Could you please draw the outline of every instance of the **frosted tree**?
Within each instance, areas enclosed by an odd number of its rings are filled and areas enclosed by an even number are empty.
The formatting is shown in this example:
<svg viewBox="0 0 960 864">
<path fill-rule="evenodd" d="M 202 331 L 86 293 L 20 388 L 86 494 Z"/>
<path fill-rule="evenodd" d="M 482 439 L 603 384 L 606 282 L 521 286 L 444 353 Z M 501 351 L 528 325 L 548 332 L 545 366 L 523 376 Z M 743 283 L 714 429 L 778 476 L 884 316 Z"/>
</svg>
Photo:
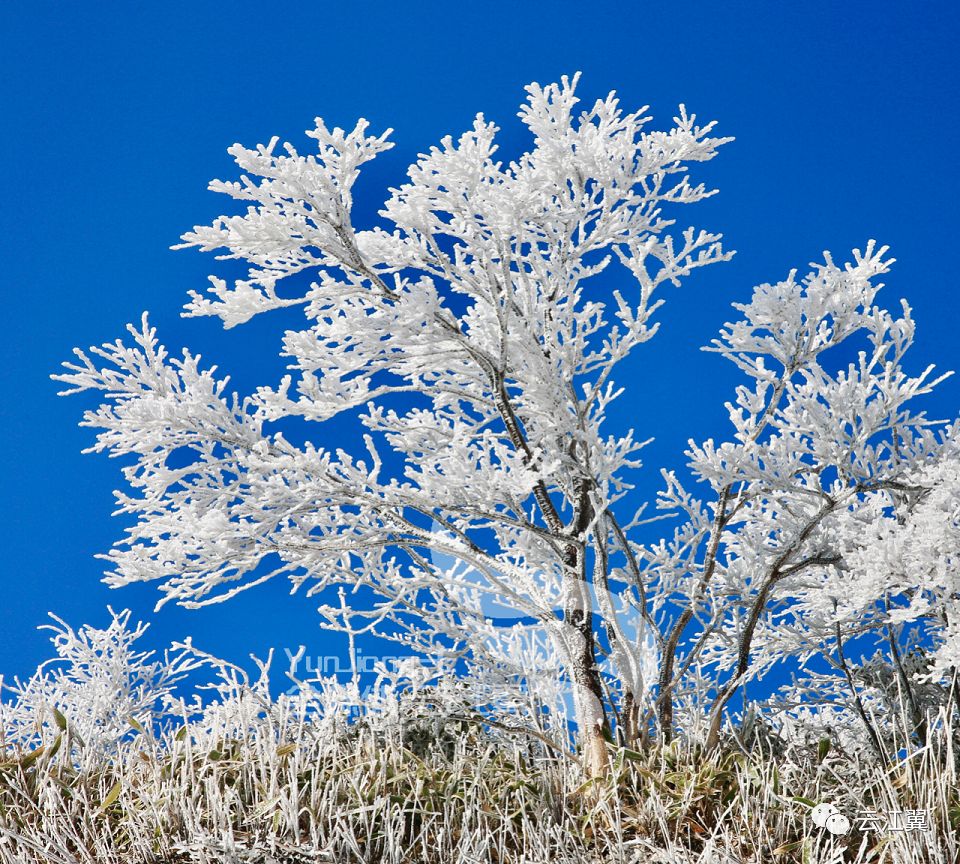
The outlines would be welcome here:
<svg viewBox="0 0 960 864">
<path fill-rule="evenodd" d="M 947 376 L 934 377 L 932 365 L 911 376 L 903 362 L 916 327 L 905 300 L 899 317 L 874 302 L 891 261 L 872 243 L 849 264 L 837 267 L 829 255 L 802 280 L 793 272 L 782 283 L 758 286 L 750 303 L 735 305 L 744 318 L 727 326 L 709 348 L 733 362 L 749 379 L 727 406 L 735 434 L 730 442 L 690 444 L 690 468 L 712 493 L 706 501 L 696 500 L 672 472 L 658 505 L 687 514 L 674 536 L 645 553 L 645 577 L 660 604 L 673 597 L 680 614 L 664 616 L 666 643 L 659 673 L 657 703 L 661 729 L 668 738 L 673 727 L 673 700 L 687 669 L 709 668 L 715 695 L 707 701 L 701 682 L 694 684 L 694 701 L 709 712 L 707 746 L 718 742 L 725 708 L 736 691 L 786 658 L 803 663 L 818 655 L 826 659 L 849 688 L 850 708 L 864 721 L 881 756 L 883 749 L 863 703 L 844 646 L 845 640 L 882 644 L 900 675 L 905 698 L 921 718 L 903 667 L 899 639 L 905 622 L 922 623 L 938 675 L 956 675 L 957 598 L 960 594 L 960 517 L 955 426 L 942 429 L 912 404 Z M 818 700 L 808 691 L 808 705 Z"/>
<path fill-rule="evenodd" d="M 667 131 L 653 131 L 646 109 L 625 113 L 613 94 L 576 115 L 575 79 L 529 88 L 519 115 L 533 137 L 532 149 L 507 164 L 496 159 L 496 127 L 479 115 L 469 131 L 421 155 L 383 206 L 379 227 L 354 227 L 352 191 L 362 166 L 392 145 L 361 122 L 349 133 L 316 120 L 317 153 L 303 157 L 290 144 L 229 148 L 242 173 L 238 181 L 210 185 L 249 207 L 184 235 L 182 244 L 249 263 L 246 277 L 230 283 L 212 276 L 208 292 L 191 294 L 187 316 L 219 316 L 227 328 L 281 307 L 303 307 L 305 325 L 282 335 L 291 374 L 241 399 L 193 353 L 170 357 L 145 318 L 130 338 L 81 352 L 57 378 L 72 392 L 98 390 L 105 401 L 82 421 L 99 432 L 93 450 L 131 457 L 119 506 L 136 522 L 107 556 L 111 586 L 155 579 L 167 600 L 190 606 L 220 602 L 269 579 L 285 577 L 318 601 L 326 625 L 349 633 L 378 632 L 430 657 L 463 664 L 499 694 L 520 690 L 547 676 L 570 682 L 584 769 L 592 777 L 605 772 L 611 732 L 630 744 L 646 733 L 655 712 L 665 739 L 674 731 L 674 701 L 696 697 L 716 741 L 725 707 L 736 690 L 777 660 L 778 631 L 785 626 L 807 649 L 855 612 L 824 604 L 828 584 L 874 566 L 857 552 L 858 520 L 899 533 L 896 513 L 913 507 L 919 547 L 932 517 L 918 505 L 931 457 L 945 446 L 904 403 L 933 385 L 929 372 L 911 379 L 899 367 L 914 326 L 871 305 L 884 254 L 870 247 L 845 269 L 826 262 L 806 280 L 761 287 L 713 347 L 750 376 L 731 407 L 735 441 L 691 447 L 693 471 L 713 489 L 713 501 L 696 501 L 673 473 L 658 505 L 687 515 L 672 539 L 645 549 L 631 538 L 644 513 L 628 495 L 643 439 L 605 427 L 608 407 L 623 392 L 613 380 L 620 362 L 655 335 L 663 286 L 680 284 L 694 269 L 727 259 L 717 234 L 675 227 L 674 212 L 713 193 L 689 178 L 691 163 L 711 160 L 724 142 L 682 108 Z M 820 355 L 858 333 L 870 343 L 850 368 L 830 375 Z M 324 439 L 325 424 L 347 413 L 365 430 L 353 443 Z M 293 418 L 316 429 L 304 443 L 293 443 L 278 426 Z M 951 564 L 936 594 L 945 609 L 955 588 Z M 881 580 L 869 586 L 872 599 L 908 590 Z M 491 607 L 521 621 L 506 629 L 491 620 Z M 906 582 L 918 585 L 917 563 L 905 560 Z M 328 601 L 345 588 L 351 605 Z"/>
<path fill-rule="evenodd" d="M 361 166 L 392 145 L 361 120 L 350 133 L 315 121 L 316 155 L 302 156 L 290 145 L 229 148 L 243 173 L 239 182 L 213 182 L 210 188 L 250 204 L 244 215 L 222 217 L 185 235 L 183 244 L 250 262 L 249 275 L 231 285 L 213 277 L 208 296 L 193 295 L 186 314 L 219 316 L 229 328 L 278 307 L 302 305 L 306 326 L 282 336 L 292 375 L 241 400 L 191 353 L 170 358 L 145 320 L 128 346 L 118 342 L 83 354 L 59 377 L 73 391 L 100 390 L 107 400 L 83 422 L 100 430 L 95 450 L 136 457 L 124 471 L 133 493 L 120 495 L 120 510 L 137 518 L 126 539 L 110 552 L 110 585 L 158 579 L 167 599 L 191 606 L 222 600 L 281 574 L 314 593 L 335 585 L 362 586 L 373 600 L 361 612 L 422 650 L 497 667 L 500 635 L 483 614 L 485 597 L 541 624 L 572 683 L 585 765 L 591 774 L 602 770 L 610 727 L 597 667 L 597 626 L 602 623 L 627 709 L 651 683 L 640 680 L 644 658 L 621 624 L 643 613 L 645 599 L 635 571 L 614 585 L 610 562 L 614 549 L 634 557 L 612 505 L 629 490 L 623 472 L 638 465 L 635 433 L 605 434 L 606 409 L 619 393 L 612 376 L 619 362 L 654 335 L 660 288 L 725 257 L 717 235 L 691 229 L 675 233 L 668 211 L 713 194 L 689 178 L 688 165 L 711 159 L 724 141 L 682 109 L 670 129 L 655 132 L 644 109 L 626 114 L 613 94 L 576 116 L 575 78 L 555 86 L 531 85 L 519 116 L 533 135 L 533 148 L 508 165 L 496 160 L 496 126 L 481 117 L 456 141 L 449 137 L 418 159 L 380 211 L 387 228 L 357 229 L 352 222 L 352 190 Z M 291 416 L 321 425 L 344 412 L 358 412 L 366 431 L 361 449 L 294 444 L 268 424 Z M 597 275 L 617 267 L 620 291 L 590 291 Z M 294 297 L 283 280 L 307 272 L 316 280 Z M 173 452 L 193 454 L 189 466 L 172 467 Z M 453 564 L 438 568 L 431 549 Z M 591 583 L 601 621 L 593 620 Z"/>
</svg>

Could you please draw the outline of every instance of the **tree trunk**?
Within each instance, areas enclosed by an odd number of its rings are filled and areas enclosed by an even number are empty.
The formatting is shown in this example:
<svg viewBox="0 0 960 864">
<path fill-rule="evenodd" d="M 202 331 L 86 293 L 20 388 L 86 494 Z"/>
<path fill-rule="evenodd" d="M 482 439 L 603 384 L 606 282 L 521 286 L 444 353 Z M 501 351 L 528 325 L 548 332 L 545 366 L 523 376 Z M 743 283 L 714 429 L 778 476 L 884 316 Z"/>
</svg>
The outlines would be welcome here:
<svg viewBox="0 0 960 864">
<path fill-rule="evenodd" d="M 573 680 L 575 711 L 583 766 L 586 779 L 594 779 L 606 776 L 609 768 L 609 756 L 607 739 L 609 735 L 609 726 L 603 704 L 596 691 L 600 687 L 595 671 L 573 669 Z"/>
<path fill-rule="evenodd" d="M 581 735 L 584 775 L 588 780 L 601 779 L 608 775 L 610 764 L 608 746 L 601 728 L 603 720 L 596 725 L 582 731 Z"/>
<path fill-rule="evenodd" d="M 610 728 L 604 705 L 599 673 L 596 667 L 595 638 L 592 627 L 592 613 L 589 603 L 589 590 L 586 582 L 572 580 L 568 585 L 567 602 L 561 627 L 569 659 L 578 734 L 586 779 L 594 779 L 606 776 L 609 768 L 608 740 L 610 736 Z"/>
</svg>

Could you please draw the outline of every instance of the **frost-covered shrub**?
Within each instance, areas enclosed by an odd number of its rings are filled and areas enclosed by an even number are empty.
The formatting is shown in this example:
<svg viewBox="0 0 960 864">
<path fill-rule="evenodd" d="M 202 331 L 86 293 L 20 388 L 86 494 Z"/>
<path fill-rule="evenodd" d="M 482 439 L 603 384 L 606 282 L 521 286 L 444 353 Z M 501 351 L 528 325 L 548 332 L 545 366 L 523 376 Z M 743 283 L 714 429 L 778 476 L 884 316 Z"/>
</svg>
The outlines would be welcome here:
<svg viewBox="0 0 960 864">
<path fill-rule="evenodd" d="M 111 622 L 104 629 L 85 624 L 76 630 L 52 614 L 55 623 L 42 627 L 51 631 L 56 656 L 42 664 L 26 683 L 17 679 L 0 690 L 0 733 L 4 746 L 26 749 L 50 742 L 63 732 L 77 753 L 82 749 L 85 758 L 104 759 L 114 755 L 123 739 L 151 727 L 176 705 L 175 686 L 200 665 L 189 651 L 171 651 L 156 659 L 154 652 L 138 650 L 136 644 L 149 627 L 143 623 L 130 624 L 130 610 L 117 613 L 110 609 Z"/>
</svg>

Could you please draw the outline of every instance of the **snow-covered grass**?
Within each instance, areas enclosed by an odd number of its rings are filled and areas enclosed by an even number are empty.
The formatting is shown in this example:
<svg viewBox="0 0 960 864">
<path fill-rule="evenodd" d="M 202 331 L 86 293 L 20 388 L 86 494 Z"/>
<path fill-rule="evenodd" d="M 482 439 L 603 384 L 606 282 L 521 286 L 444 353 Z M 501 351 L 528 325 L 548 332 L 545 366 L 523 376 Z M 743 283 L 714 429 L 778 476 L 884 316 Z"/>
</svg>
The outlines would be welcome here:
<svg viewBox="0 0 960 864">
<path fill-rule="evenodd" d="M 929 720 L 925 744 L 890 766 L 841 740 L 785 741 L 760 720 L 734 731 L 710 754 L 690 736 L 640 752 L 610 745 L 611 767 L 607 777 L 584 784 L 582 768 L 549 727 L 520 731 L 523 715 L 515 707 L 485 721 L 467 704 L 464 683 L 448 676 L 418 677 L 413 668 L 384 680 L 365 697 L 352 685 L 321 678 L 293 693 L 271 698 L 267 663 L 253 682 L 239 669 L 183 644 L 160 662 L 134 645 L 144 630 L 121 612 L 106 629 L 53 627 L 57 657 L 26 682 L 7 683 L 0 707 L 0 864 L 177 864 L 189 862 L 300 864 L 307 862 L 422 862 L 428 864 L 587 862 L 889 862 L 893 864 L 953 864 L 960 859 L 960 785 L 956 721 L 943 708 Z M 864 829 L 857 815 L 923 813 L 924 830 Z M 173 690 L 182 677 L 202 664 L 214 671 L 212 689 L 187 701 Z M 849 833 L 835 835 L 816 825 L 810 814 L 815 803 L 832 804 L 852 821 Z"/>
<path fill-rule="evenodd" d="M 661 861 L 665 862 L 822 861 L 955 862 L 959 857 L 956 768 L 936 763 L 932 748 L 912 762 L 913 769 L 888 772 L 869 762 L 815 761 L 797 754 L 775 760 L 730 752 L 709 761 L 679 747 L 666 754 L 618 754 L 612 780 L 584 790 L 576 768 L 523 744 L 491 740 L 474 731 L 413 744 L 399 732 L 385 735 L 361 729 L 356 734 L 330 737 L 307 725 L 298 740 L 273 745 L 265 736 L 200 743 L 191 736 L 138 737 L 100 768 L 79 772 L 48 749 L 7 761 L 0 776 L 2 803 L 0 858 L 3 862 L 260 862 L 516 862 Z M 868 804 L 875 811 L 927 810 L 930 830 L 834 837 L 809 820 L 809 805 L 797 800 L 830 801 L 849 814 Z"/>
<path fill-rule="evenodd" d="M 210 722 L 132 734 L 111 757 L 87 759 L 81 769 L 69 754 L 84 750 L 69 725 L 30 751 L 9 749 L 0 770 L 0 860 L 5 864 L 45 864 L 161 862 L 438 862 L 707 862 L 838 861 L 953 864 L 960 858 L 957 758 L 948 735 L 934 736 L 924 750 L 889 770 L 871 760 L 795 748 L 776 754 L 761 750 L 747 754 L 730 746 L 709 759 L 689 744 L 643 753 L 614 749 L 614 769 L 609 780 L 584 787 L 578 766 L 534 741 L 488 731 L 475 724 L 451 720 L 435 725 L 427 718 L 379 727 L 363 722 L 341 729 L 276 710 L 265 712 L 237 736 L 212 737 Z M 853 816 L 864 808 L 880 813 L 925 810 L 929 830 L 861 833 Z M 849 834 L 837 838 L 811 821 L 810 804 L 831 801 L 855 823 Z"/>
</svg>

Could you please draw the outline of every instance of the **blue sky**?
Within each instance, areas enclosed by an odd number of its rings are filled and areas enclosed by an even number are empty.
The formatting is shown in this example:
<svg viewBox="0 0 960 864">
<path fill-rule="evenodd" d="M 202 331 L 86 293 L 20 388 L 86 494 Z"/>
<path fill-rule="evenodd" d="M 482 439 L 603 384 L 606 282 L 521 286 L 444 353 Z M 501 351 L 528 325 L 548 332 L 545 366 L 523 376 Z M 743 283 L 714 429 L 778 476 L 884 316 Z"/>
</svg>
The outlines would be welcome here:
<svg viewBox="0 0 960 864">
<path fill-rule="evenodd" d="M 960 315 L 954 261 L 960 210 L 960 171 L 957 166 L 960 14 L 952 3 L 825 2 L 520 4 L 289 3 L 271 11 L 262 3 L 68 4 L 33 0 L 0 8 L 0 107 L 6 147 L 0 166 L 5 200 L 0 212 L 3 398 L 0 402 L 3 556 L 0 565 L 0 673 L 27 675 L 48 653 L 47 637 L 36 630 L 50 609 L 72 623 L 104 623 L 106 603 L 152 621 L 154 646 L 192 634 L 198 645 L 232 660 L 305 644 L 312 657 L 330 650 L 309 600 L 289 596 L 283 582 L 257 589 L 225 605 L 192 612 L 171 607 L 152 613 L 157 591 L 150 585 L 111 591 L 99 582 L 102 564 L 93 558 L 121 535 L 121 524 L 110 516 L 119 467 L 104 457 L 80 456 L 93 433 L 76 425 L 87 401 L 58 399 L 49 376 L 75 347 L 113 340 L 147 308 L 169 348 L 188 345 L 230 374 L 240 392 L 276 380 L 280 325 L 270 317 L 226 333 L 213 321 L 178 318 L 188 290 L 203 288 L 213 257 L 168 250 L 183 231 L 217 216 L 227 201 L 204 190 L 210 178 L 232 176 L 228 144 L 267 142 L 275 133 L 306 148 L 302 132 L 317 114 L 344 127 L 364 115 L 376 129 L 394 127 L 397 147 L 375 162 L 358 189 L 358 224 L 364 225 L 419 151 L 468 127 L 477 110 L 501 124 L 505 151 L 526 145 L 516 115 L 524 84 L 582 70 L 581 95 L 589 100 L 616 88 L 628 108 L 646 104 L 666 124 L 680 102 L 736 139 L 702 174 L 721 194 L 683 216 L 725 234 L 736 260 L 701 273 L 667 299 L 660 336 L 649 347 L 618 415 L 658 441 L 647 450 L 639 490 L 654 495 L 660 466 L 679 466 L 686 439 L 726 434 L 724 403 L 737 379 L 718 357 L 699 352 L 756 282 L 775 280 L 832 249 L 839 258 L 871 237 L 889 245 L 898 260 L 883 296 L 891 306 L 906 295 L 919 322 L 914 364 L 960 368 L 955 327 Z M 956 417 L 960 380 L 950 379 L 926 403 L 936 416 Z"/>
</svg>

